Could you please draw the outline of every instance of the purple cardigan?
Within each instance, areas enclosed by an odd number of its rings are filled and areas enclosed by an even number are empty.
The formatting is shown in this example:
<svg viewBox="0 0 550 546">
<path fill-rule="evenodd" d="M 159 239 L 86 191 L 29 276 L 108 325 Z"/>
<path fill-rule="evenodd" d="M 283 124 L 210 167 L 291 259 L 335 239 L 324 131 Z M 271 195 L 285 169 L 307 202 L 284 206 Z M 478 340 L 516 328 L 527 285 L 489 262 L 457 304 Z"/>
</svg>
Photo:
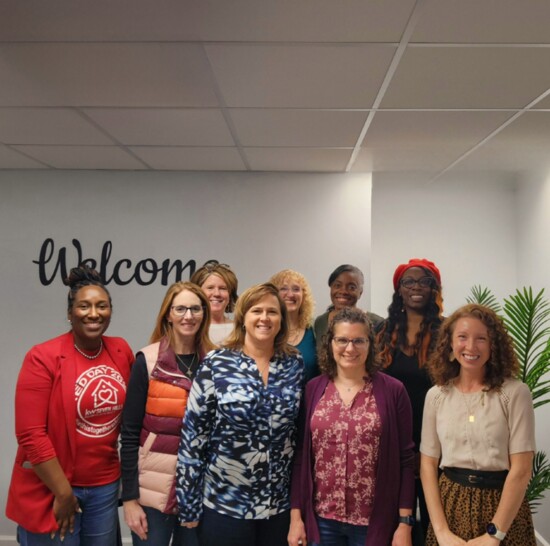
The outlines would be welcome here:
<svg viewBox="0 0 550 546">
<path fill-rule="evenodd" d="M 389 546 L 398 523 L 399 508 L 413 509 L 414 503 L 414 459 L 412 433 L 412 414 L 410 401 L 403 384 L 399 381 L 383 373 L 375 373 L 373 377 L 373 391 L 382 423 L 374 499 L 374 503 L 365 546 Z M 311 419 L 315 408 L 322 396 L 329 381 L 326 374 L 313 379 L 307 384 L 304 402 L 301 409 L 298 442 L 293 471 L 291 494 L 291 507 L 300 509 L 305 526 L 308 541 L 319 542 L 320 538 L 313 507 L 313 455 L 311 445 Z"/>
</svg>

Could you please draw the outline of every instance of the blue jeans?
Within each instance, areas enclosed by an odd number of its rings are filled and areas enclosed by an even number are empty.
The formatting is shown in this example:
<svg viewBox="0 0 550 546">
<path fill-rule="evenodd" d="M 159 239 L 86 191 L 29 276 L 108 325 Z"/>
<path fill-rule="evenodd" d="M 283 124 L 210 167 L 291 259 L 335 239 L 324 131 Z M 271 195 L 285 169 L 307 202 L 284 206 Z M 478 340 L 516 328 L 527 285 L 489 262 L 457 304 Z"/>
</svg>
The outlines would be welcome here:
<svg viewBox="0 0 550 546">
<path fill-rule="evenodd" d="M 317 520 L 321 541 L 319 546 L 364 546 L 366 541 L 368 526 L 350 524 L 324 518 L 317 516 Z"/>
<path fill-rule="evenodd" d="M 221 514 L 204 506 L 203 515 L 199 530 L 200 546 L 288 546 L 287 538 L 290 522 L 290 511 L 288 510 L 267 519 L 240 519 Z"/>
<path fill-rule="evenodd" d="M 18 525 L 17 534 L 18 540 L 21 546 L 112 546 L 117 544 L 118 514 L 118 502 L 119 484 L 118 480 L 110 484 L 94 487 L 73 487 L 73 492 L 78 500 L 83 513 L 75 515 L 74 528 L 73 533 L 67 532 L 62 543 L 58 531 L 52 540 L 49 533 L 32 533 Z"/>
<path fill-rule="evenodd" d="M 136 534 L 132 532 L 132 542 L 133 546 L 198 546 L 197 528 L 188 529 L 179 525 L 176 515 L 164 514 L 158 510 L 150 507 L 142 506 L 147 518 L 148 531 L 146 540 L 141 540 Z"/>
</svg>

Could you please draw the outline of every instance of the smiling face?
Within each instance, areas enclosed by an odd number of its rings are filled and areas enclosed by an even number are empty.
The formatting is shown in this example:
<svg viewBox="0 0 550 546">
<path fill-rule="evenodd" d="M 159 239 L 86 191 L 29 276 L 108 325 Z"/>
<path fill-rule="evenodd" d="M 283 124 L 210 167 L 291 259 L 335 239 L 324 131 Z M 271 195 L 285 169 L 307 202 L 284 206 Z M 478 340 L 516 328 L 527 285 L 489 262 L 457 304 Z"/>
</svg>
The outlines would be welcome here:
<svg viewBox="0 0 550 546">
<path fill-rule="evenodd" d="M 461 367 L 461 372 L 465 372 L 472 373 L 477 375 L 484 374 L 484 367 L 490 358 L 491 352 L 491 342 L 488 330 L 481 320 L 473 317 L 464 317 L 457 320 L 454 326 L 451 345 L 454 356 Z"/>
<path fill-rule="evenodd" d="M 173 298 L 167 318 L 168 322 L 171 323 L 173 332 L 175 337 L 183 341 L 194 340 L 197 333 L 204 318 L 204 311 L 202 307 L 203 304 L 198 296 L 192 292 L 185 289 L 180 292 Z M 183 316 L 178 316 L 172 307 L 184 306 L 188 308 L 193 307 L 200 307 L 202 311 L 196 314 L 192 314 L 190 310 L 186 311 Z"/>
<path fill-rule="evenodd" d="M 279 294 L 285 304 L 286 309 L 290 313 L 298 313 L 302 304 L 303 298 L 303 288 L 298 282 L 290 278 L 285 278 L 279 288 Z"/>
<path fill-rule="evenodd" d="M 75 343 L 79 348 L 89 350 L 96 350 L 100 345 L 101 337 L 108 327 L 110 323 L 112 311 L 108 294 L 103 288 L 93 285 L 88 285 L 78 290 L 75 295 L 72 307 L 68 314 L 68 318 L 71 322 Z"/>
<path fill-rule="evenodd" d="M 340 274 L 333 282 L 330 286 L 330 295 L 332 303 L 336 311 L 338 311 L 346 307 L 354 307 L 361 296 L 363 288 L 361 279 L 357 273 L 347 271 Z"/>
<path fill-rule="evenodd" d="M 336 363 L 338 374 L 344 373 L 350 375 L 364 376 L 366 373 L 366 362 L 368 357 L 369 349 L 368 333 L 366 325 L 361 323 L 356 323 L 340 322 L 334 325 L 334 334 L 331 343 L 332 354 Z M 339 345 L 334 339 L 343 338 L 350 340 L 367 340 L 361 345 L 349 342 L 344 346 Z"/>
<path fill-rule="evenodd" d="M 201 286 L 201 287 L 210 303 L 211 314 L 213 319 L 219 321 L 224 319 L 224 314 L 229 303 L 230 299 L 228 286 L 224 280 L 217 274 L 210 274 Z"/>
<path fill-rule="evenodd" d="M 432 293 L 432 289 L 434 282 L 433 278 L 429 275 L 420 267 L 412 267 L 407 269 L 400 281 L 399 292 L 402 298 L 404 307 L 408 310 L 423 311 L 427 306 L 430 300 Z M 415 282 L 409 287 L 402 285 Z M 429 286 L 422 286 L 421 283 L 426 285 L 429 281 Z"/>
<path fill-rule="evenodd" d="M 279 302 L 276 296 L 268 294 L 262 298 L 245 313 L 244 317 L 245 339 L 245 345 L 251 343 L 255 345 L 262 345 L 273 346 L 275 338 L 280 331 L 282 318 Z"/>
</svg>

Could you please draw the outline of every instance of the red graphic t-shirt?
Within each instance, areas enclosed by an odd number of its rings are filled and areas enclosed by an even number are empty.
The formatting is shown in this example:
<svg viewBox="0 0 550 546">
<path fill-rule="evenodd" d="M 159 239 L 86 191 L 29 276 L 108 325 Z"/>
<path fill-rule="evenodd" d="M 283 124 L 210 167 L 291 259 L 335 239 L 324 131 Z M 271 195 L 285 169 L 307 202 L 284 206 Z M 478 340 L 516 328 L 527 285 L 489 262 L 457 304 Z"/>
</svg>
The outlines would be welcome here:
<svg viewBox="0 0 550 546">
<path fill-rule="evenodd" d="M 126 383 L 106 351 L 104 350 L 97 359 L 91 360 L 87 359 L 80 354 L 76 354 L 77 378 L 75 386 L 77 462 L 72 482 L 76 486 L 95 486 L 110 483 L 119 478 L 120 472 L 117 444 L 120 426 L 121 415 L 126 393 Z"/>
</svg>

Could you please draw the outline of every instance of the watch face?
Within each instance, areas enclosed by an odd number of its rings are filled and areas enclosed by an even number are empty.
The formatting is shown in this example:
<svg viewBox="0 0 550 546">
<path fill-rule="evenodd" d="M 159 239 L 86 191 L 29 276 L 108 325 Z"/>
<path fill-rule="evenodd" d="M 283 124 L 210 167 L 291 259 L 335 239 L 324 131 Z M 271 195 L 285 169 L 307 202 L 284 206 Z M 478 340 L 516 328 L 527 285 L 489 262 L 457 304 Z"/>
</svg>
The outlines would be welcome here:
<svg viewBox="0 0 550 546">
<path fill-rule="evenodd" d="M 489 535 L 492 536 L 496 535 L 497 531 L 497 528 L 495 524 L 493 523 L 489 523 L 487 526 L 486 530 Z"/>
</svg>

